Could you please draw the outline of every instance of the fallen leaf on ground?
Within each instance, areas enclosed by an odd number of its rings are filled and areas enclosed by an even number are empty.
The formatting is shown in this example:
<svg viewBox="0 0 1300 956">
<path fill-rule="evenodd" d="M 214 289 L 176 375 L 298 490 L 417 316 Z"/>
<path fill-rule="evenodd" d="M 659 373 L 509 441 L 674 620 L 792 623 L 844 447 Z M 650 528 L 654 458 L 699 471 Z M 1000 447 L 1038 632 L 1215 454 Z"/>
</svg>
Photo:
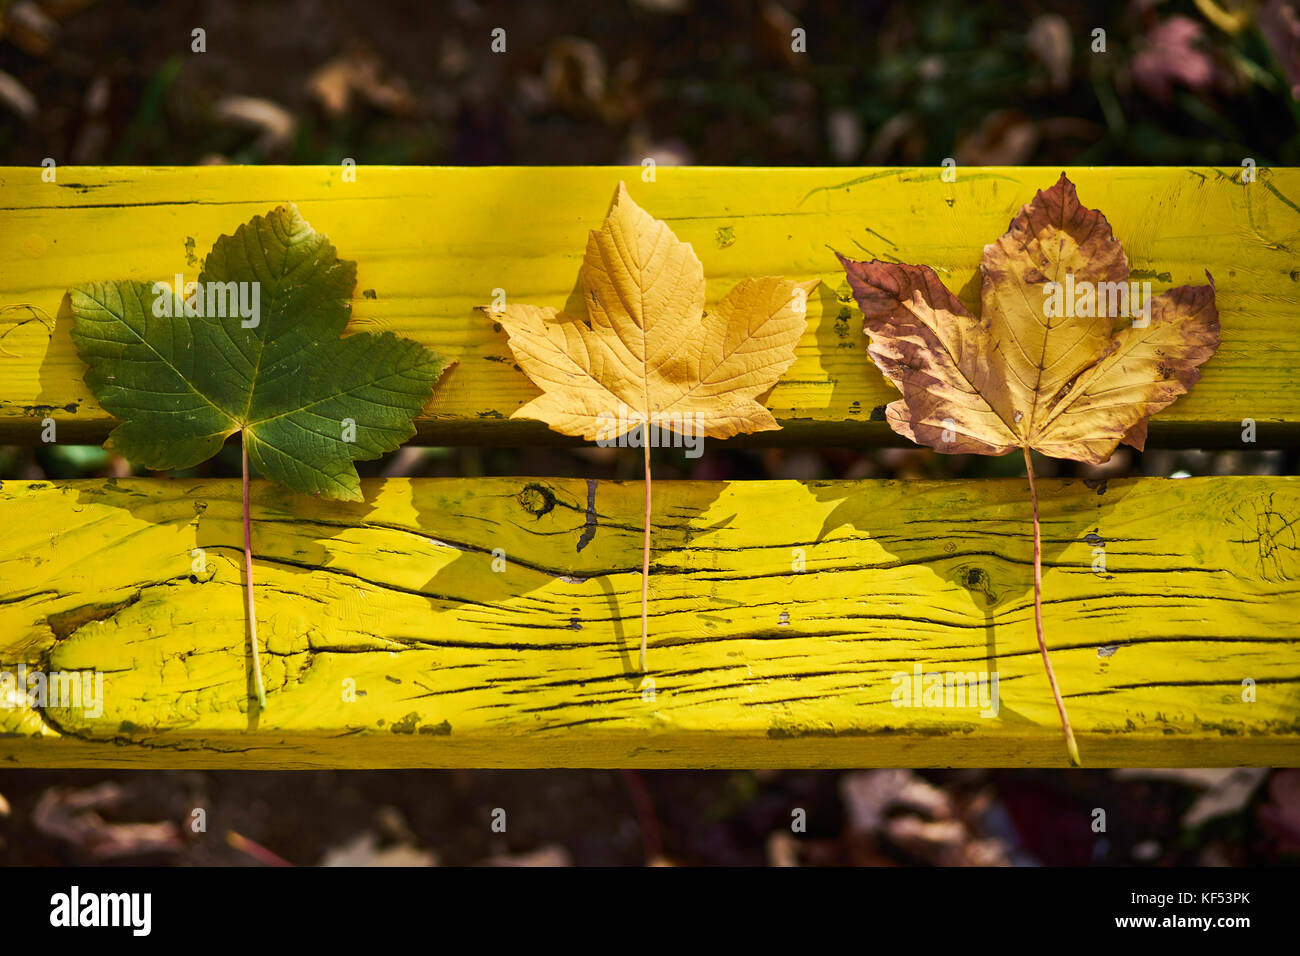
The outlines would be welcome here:
<svg viewBox="0 0 1300 956">
<path fill-rule="evenodd" d="M 1184 16 L 1177 15 L 1159 22 L 1151 31 L 1147 40 L 1132 60 L 1131 67 L 1134 82 L 1151 97 L 1161 103 L 1167 103 L 1171 97 L 1174 85 L 1178 84 L 1197 93 L 1208 93 L 1216 86 L 1216 72 L 1213 58 L 1202 48 L 1203 30 L 1201 23 Z"/>
<path fill-rule="evenodd" d="M 388 75 L 380 57 L 368 47 L 357 44 L 315 71 L 308 80 L 308 90 L 329 116 L 338 117 L 348 112 L 354 99 L 359 99 L 379 110 L 395 115 L 409 115 L 415 111 L 416 101 L 403 78 Z"/>
<path fill-rule="evenodd" d="M 484 860 L 481 865 L 503 867 L 569 867 L 573 865 L 571 858 L 567 849 L 557 843 L 540 847 L 535 850 L 517 854 L 504 854 L 492 856 Z"/>
<path fill-rule="evenodd" d="M 883 769 L 843 774 L 839 782 L 841 799 L 848 814 L 850 830 L 860 833 L 877 833 L 882 829 L 888 813 L 900 809 L 920 812 L 932 818 L 951 817 L 953 810 L 950 799 L 944 791 L 935 787 L 911 771 L 904 769 Z"/>
<path fill-rule="evenodd" d="M 293 114 L 281 106 L 266 99 L 241 96 L 227 96 L 217 103 L 215 109 L 216 118 L 221 122 L 258 130 L 259 134 L 254 147 L 264 153 L 287 147 L 291 143 L 297 122 Z"/>
<path fill-rule="evenodd" d="M 355 838 L 344 845 L 327 850 L 319 865 L 323 867 L 432 867 L 438 865 L 436 856 L 432 851 L 422 850 L 406 844 L 399 844 L 380 848 L 378 837 L 373 833 L 368 831 L 358 834 Z"/>
<path fill-rule="evenodd" d="M 69 843 L 96 859 L 110 859 L 143 854 L 176 852 L 184 848 L 179 827 L 171 821 L 151 823 L 109 823 L 96 811 L 117 807 L 124 801 L 126 794 L 122 786 L 108 782 L 90 788 L 74 789 L 52 787 L 44 792 L 32 812 L 32 822 L 38 831 Z"/>
<path fill-rule="evenodd" d="M 1051 91 L 1058 93 L 1068 88 L 1072 59 L 1072 39 L 1069 23 L 1063 16 L 1053 13 L 1043 13 L 1034 18 L 1026 33 L 1026 47 L 1048 69 Z"/>
<path fill-rule="evenodd" d="M 542 82 L 549 101 L 559 107 L 578 114 L 591 113 L 614 118 L 613 104 L 606 101 L 606 67 L 600 48 L 589 40 L 578 37 L 560 37 L 552 42 L 542 66 Z"/>
<path fill-rule="evenodd" d="M 35 118 L 38 108 L 36 99 L 25 86 L 9 73 L 0 70 L 0 101 L 21 118 L 29 121 Z"/>
<path fill-rule="evenodd" d="M 980 795 L 959 805 L 946 791 L 933 785 L 912 771 L 903 769 L 850 772 L 840 778 L 840 795 L 848 817 L 848 840 L 857 861 L 874 860 L 881 851 L 892 847 L 912 857 L 940 866 L 970 866 L 1009 865 L 1009 851 L 1005 840 L 979 833 L 977 823 L 987 808 L 987 800 Z"/>
<path fill-rule="evenodd" d="M 27 54 L 38 57 L 46 56 L 51 52 L 61 37 L 61 27 L 33 0 L 18 0 L 10 4 L 6 4 L 0 14 L 0 32 L 7 32 L 12 43 Z"/>
<path fill-rule="evenodd" d="M 1187 828 L 1196 828 L 1213 819 L 1242 811 L 1269 772 L 1267 768 L 1120 768 L 1113 771 L 1116 779 L 1159 779 L 1176 781 L 1202 791 L 1183 815 L 1180 823 Z"/>
<path fill-rule="evenodd" d="M 765 842 L 765 855 L 768 865 L 772 867 L 787 868 L 799 866 L 799 841 L 790 833 L 783 830 L 778 830 L 769 834 Z"/>
</svg>

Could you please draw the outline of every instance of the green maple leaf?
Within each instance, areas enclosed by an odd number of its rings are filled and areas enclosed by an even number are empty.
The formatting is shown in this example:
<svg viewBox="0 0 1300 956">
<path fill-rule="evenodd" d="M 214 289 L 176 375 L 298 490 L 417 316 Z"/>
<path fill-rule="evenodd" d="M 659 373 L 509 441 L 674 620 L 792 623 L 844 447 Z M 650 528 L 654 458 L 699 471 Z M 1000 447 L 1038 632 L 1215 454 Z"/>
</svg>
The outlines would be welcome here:
<svg viewBox="0 0 1300 956">
<path fill-rule="evenodd" d="M 210 296 L 183 288 L 190 305 L 169 284 L 123 280 L 85 284 L 70 290 L 74 343 L 89 368 L 84 379 L 103 408 L 120 420 L 104 446 L 153 470 L 189 468 L 211 458 L 232 434 L 241 434 L 244 469 L 244 520 L 248 615 L 257 698 L 265 706 L 256 642 L 248 504 L 248 466 L 298 492 L 354 501 L 362 498 L 354 461 L 374 459 L 400 446 L 415 433 L 413 419 L 427 403 L 448 362 L 415 342 L 389 333 L 342 336 L 350 316 L 357 264 L 339 258 L 328 238 L 315 232 L 291 203 L 254 219 L 215 242 L 197 282 Z"/>
<path fill-rule="evenodd" d="M 260 312 L 255 325 L 239 316 L 188 316 L 173 289 L 154 291 L 158 284 L 126 280 L 86 284 L 70 290 L 74 341 L 89 370 L 84 379 L 101 405 L 122 422 L 110 434 L 106 447 L 153 470 L 188 468 L 207 460 L 236 432 L 241 432 L 251 464 L 261 474 L 299 492 L 360 501 L 359 479 L 352 461 L 373 459 L 400 446 L 415 433 L 413 418 L 423 409 L 448 362 L 415 342 L 389 333 L 341 336 L 348 322 L 357 264 L 339 258 L 328 238 L 313 231 L 294 206 L 286 204 L 217 239 L 198 279 L 199 283 L 258 283 Z M 169 295 L 173 301 L 156 310 L 158 295 Z M 355 424 L 355 436 L 345 429 L 345 421 Z"/>
</svg>

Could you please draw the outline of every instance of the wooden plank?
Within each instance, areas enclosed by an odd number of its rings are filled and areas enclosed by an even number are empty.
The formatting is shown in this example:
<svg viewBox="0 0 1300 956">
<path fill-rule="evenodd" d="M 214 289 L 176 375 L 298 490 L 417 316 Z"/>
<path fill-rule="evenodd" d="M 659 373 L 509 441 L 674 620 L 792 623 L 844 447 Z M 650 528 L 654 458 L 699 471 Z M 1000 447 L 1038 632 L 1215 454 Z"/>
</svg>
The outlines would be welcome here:
<svg viewBox="0 0 1300 956">
<path fill-rule="evenodd" d="M 429 766 L 604 767 L 1063 765 L 1065 750 L 1034 638 L 1027 491 L 1024 481 L 665 483 L 657 486 L 648 656 L 656 693 L 647 700 L 634 669 L 639 635 L 640 483 L 498 478 L 369 481 L 362 505 L 327 503 L 255 484 L 255 583 L 269 707 L 249 716 L 237 482 L 224 481 L 3 482 L 0 501 L 0 663 L 59 673 L 103 673 L 102 714 L 66 706 L 0 708 L 0 765 L 311 767 Z M 1300 478 L 1043 481 L 1046 635 L 1087 766 L 1300 765 Z M 894 707 L 894 674 L 922 671 L 998 674 L 999 714 L 984 719 L 970 706 Z M 204 550 L 205 568 L 193 570 L 194 548 Z"/>
<path fill-rule="evenodd" d="M 643 183 L 639 168 L 359 168 L 353 183 L 334 167 L 59 168 L 57 184 L 42 182 L 42 169 L 0 167 L 0 369 L 0 440 L 34 442 L 46 415 L 60 423 L 60 440 L 101 441 L 112 423 L 89 395 L 70 338 L 65 289 L 84 281 L 123 277 L 164 281 L 179 273 L 193 279 L 213 239 L 279 203 L 290 200 L 359 267 L 353 329 L 399 331 L 460 360 L 420 423 L 420 440 L 433 443 L 565 442 L 538 423 L 506 419 L 537 392 L 513 365 L 504 334 L 474 308 L 503 288 L 510 300 L 562 307 L 573 293 L 588 229 L 598 226 L 619 180 L 628 181 L 633 197 L 693 245 L 703 260 L 711 303 L 744 276 L 771 274 L 824 279 L 794 364 L 767 400 L 786 430 L 745 439 L 773 444 L 901 442 L 878 418 L 893 392 L 866 358 L 860 318 L 832 252 L 929 264 L 972 305 L 982 247 L 1002 233 L 1019 207 L 1057 178 L 1056 168 L 960 169 L 954 183 L 941 182 L 939 169 L 658 169 L 656 183 Z M 1151 280 L 1155 291 L 1215 276 L 1223 343 L 1194 392 L 1161 414 L 1150 430 L 1153 443 L 1241 446 L 1241 419 L 1257 421 L 1261 446 L 1300 439 L 1300 340 L 1293 334 L 1300 311 L 1300 169 L 1261 169 L 1257 183 L 1239 184 L 1235 169 L 1069 169 L 1084 202 L 1105 211 L 1139 278 Z"/>
</svg>

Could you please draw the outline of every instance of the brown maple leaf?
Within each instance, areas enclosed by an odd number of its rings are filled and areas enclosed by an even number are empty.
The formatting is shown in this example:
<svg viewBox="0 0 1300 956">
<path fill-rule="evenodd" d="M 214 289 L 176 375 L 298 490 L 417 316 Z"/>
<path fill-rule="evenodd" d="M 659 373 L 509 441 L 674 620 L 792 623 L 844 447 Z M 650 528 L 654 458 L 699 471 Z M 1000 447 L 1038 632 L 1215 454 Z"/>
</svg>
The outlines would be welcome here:
<svg viewBox="0 0 1300 956">
<path fill-rule="evenodd" d="M 1147 419 L 1190 389 L 1200 377 L 1199 368 L 1219 347 L 1219 325 L 1213 285 L 1181 286 L 1151 298 L 1148 284 L 1131 283 L 1128 261 L 1102 213 L 1079 205 L 1075 187 L 1064 174 L 1021 209 L 1003 236 L 983 249 L 981 315 L 974 317 L 928 266 L 840 259 L 865 320 L 871 359 L 904 396 L 887 406 L 886 417 L 894 431 L 940 452 L 1002 455 L 1020 448 L 1026 462 L 1034 520 L 1034 586 L 1036 634 L 1073 763 L 1079 762 L 1077 749 L 1041 632 L 1041 539 L 1030 451 L 1090 463 L 1105 462 L 1121 442 L 1143 449 Z"/>
<path fill-rule="evenodd" d="M 706 311 L 703 266 L 690 245 L 677 239 L 668 226 L 635 205 L 621 182 L 602 228 L 590 232 L 580 275 L 587 315 L 580 317 L 533 305 L 508 304 L 499 310 L 484 307 L 509 335 L 509 345 L 521 369 L 544 392 L 511 415 L 542 420 L 561 433 L 609 443 L 632 431 L 640 437 L 630 445 L 644 448 L 646 503 L 643 545 L 641 671 L 645 671 L 651 499 L 650 446 L 667 431 L 698 440 L 780 428 L 771 413 L 757 400 L 794 361 L 796 344 L 806 328 L 806 300 L 820 280 L 802 283 L 779 277 L 747 279 L 736 285 L 712 310 Z"/>
</svg>

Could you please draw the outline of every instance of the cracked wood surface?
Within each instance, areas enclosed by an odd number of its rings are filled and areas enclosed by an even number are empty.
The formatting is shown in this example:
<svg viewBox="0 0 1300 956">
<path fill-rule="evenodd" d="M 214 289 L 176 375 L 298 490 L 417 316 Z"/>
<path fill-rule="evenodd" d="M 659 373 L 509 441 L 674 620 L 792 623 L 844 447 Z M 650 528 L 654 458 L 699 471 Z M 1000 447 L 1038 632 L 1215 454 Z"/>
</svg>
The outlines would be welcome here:
<svg viewBox="0 0 1300 956">
<path fill-rule="evenodd" d="M 70 338 L 66 288 L 86 281 L 125 278 L 170 281 L 177 272 L 193 280 L 214 238 L 282 202 L 293 200 L 316 229 L 328 233 L 343 257 L 359 261 L 352 330 L 400 332 L 458 360 L 418 424 L 423 442 L 501 444 L 567 441 L 539 423 L 508 418 L 538 392 L 515 367 L 503 332 L 475 309 L 502 288 L 510 301 L 562 307 L 573 296 L 588 230 L 599 226 L 619 181 L 626 180 L 634 198 L 695 248 L 703 262 L 710 304 L 743 277 L 769 274 L 824 281 L 809 303 L 809 325 L 792 366 L 766 401 L 785 430 L 741 440 L 767 443 L 902 443 L 882 420 L 883 405 L 897 396 L 866 358 L 862 324 L 832 250 L 856 257 L 929 264 L 971 306 L 976 306 L 979 256 L 1035 192 L 1055 182 L 1058 167 L 958 169 L 955 183 L 943 183 L 936 168 L 876 169 L 659 168 L 656 183 L 644 183 L 636 168 L 478 168 L 358 167 L 355 182 L 345 184 L 339 167 L 58 168 L 56 184 L 41 181 L 42 168 L 0 168 L 0 260 L 10 265 L 0 276 L 0 441 L 36 442 L 45 416 L 58 421 L 60 440 L 102 441 L 112 423 L 88 392 Z M 1241 446 L 1242 419 L 1256 420 L 1260 446 L 1300 439 L 1300 340 L 1293 333 L 1300 306 L 1300 169 L 1259 169 L 1256 183 L 1242 185 L 1236 168 L 1069 168 L 1084 203 L 1104 211 L 1129 258 L 1135 281 L 1151 281 L 1153 292 L 1215 278 L 1223 344 L 1194 390 L 1158 416 L 1149 429 L 1152 443 Z"/>
<path fill-rule="evenodd" d="M 0 766 L 465 767 L 1062 766 L 1065 748 L 1033 635 L 1028 489 L 1024 481 L 665 482 L 657 486 L 650 605 L 653 700 L 637 688 L 641 483 L 526 478 L 365 481 L 363 504 L 322 502 L 255 482 L 253 531 L 259 636 L 263 641 L 269 709 L 250 714 L 242 591 L 239 483 L 225 480 L 3 481 L 0 499 L 0 663 L 62 674 L 99 670 L 104 676 L 103 712 L 8 699 L 0 712 Z M 1300 765 L 1300 478 L 1239 477 L 1183 480 L 1042 481 L 1046 636 L 1087 766 Z M 893 706 L 894 673 L 998 672 L 999 714 L 982 719 L 974 708 Z"/>
</svg>

